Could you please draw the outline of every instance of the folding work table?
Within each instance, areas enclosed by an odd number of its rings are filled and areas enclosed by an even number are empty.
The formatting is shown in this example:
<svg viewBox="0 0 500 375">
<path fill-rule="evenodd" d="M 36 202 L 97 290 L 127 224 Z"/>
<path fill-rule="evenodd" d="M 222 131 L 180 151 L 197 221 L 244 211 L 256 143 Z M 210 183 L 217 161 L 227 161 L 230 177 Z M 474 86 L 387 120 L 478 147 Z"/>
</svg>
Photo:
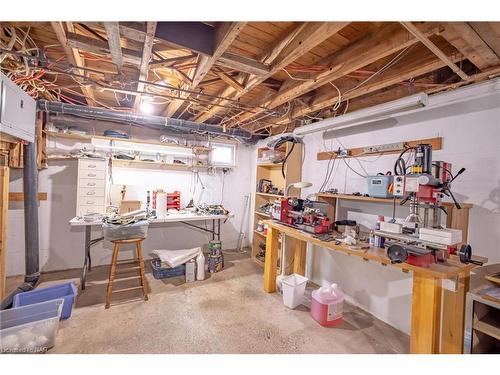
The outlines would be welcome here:
<svg viewBox="0 0 500 375">
<path fill-rule="evenodd" d="M 293 272 L 304 275 L 306 260 L 306 242 L 331 250 L 357 257 L 361 260 L 374 262 L 385 266 L 398 268 L 405 273 L 413 272 L 412 308 L 410 346 L 410 353 L 461 353 L 463 348 L 465 305 L 465 301 L 469 286 L 470 272 L 474 265 L 461 263 L 456 255 L 451 255 L 446 262 L 433 264 L 428 268 L 419 267 L 404 263 L 392 263 L 386 254 L 385 249 L 372 247 L 363 250 L 358 246 L 337 245 L 333 242 L 326 242 L 315 238 L 310 234 L 272 220 L 267 220 L 263 222 L 268 228 L 266 239 L 266 249 L 264 273 L 264 290 L 269 293 L 276 291 L 277 262 L 280 245 L 278 239 L 280 233 L 286 235 L 287 245 L 291 242 L 294 249 Z"/>
<path fill-rule="evenodd" d="M 233 214 L 221 215 L 201 215 L 193 213 L 177 213 L 173 214 L 169 214 L 164 218 L 158 218 L 149 220 L 150 224 L 158 223 L 160 224 L 177 223 L 181 223 L 193 228 L 212 234 L 212 240 L 220 240 L 221 230 L 221 220 L 228 221 L 226 220 L 235 216 Z M 91 238 L 91 231 L 92 227 L 101 227 L 103 223 L 102 220 L 99 220 L 88 222 L 75 217 L 69 221 L 70 227 L 85 227 L 85 238 L 84 247 L 85 255 L 81 278 L 81 287 L 84 291 L 86 284 L 86 277 L 88 272 L 91 271 L 91 263 L 90 248 L 97 243 L 103 240 L 103 237 Z M 199 222 L 202 221 L 212 221 L 212 225 L 209 229 L 192 223 L 194 222 Z"/>
</svg>

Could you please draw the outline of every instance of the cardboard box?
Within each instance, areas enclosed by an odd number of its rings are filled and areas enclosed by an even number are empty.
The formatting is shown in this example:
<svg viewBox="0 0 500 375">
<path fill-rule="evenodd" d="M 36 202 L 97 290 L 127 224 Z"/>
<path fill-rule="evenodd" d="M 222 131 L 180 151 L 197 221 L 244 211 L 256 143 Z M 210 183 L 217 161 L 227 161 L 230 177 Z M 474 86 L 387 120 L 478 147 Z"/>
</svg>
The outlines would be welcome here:
<svg viewBox="0 0 500 375">
<path fill-rule="evenodd" d="M 140 210 L 141 206 L 141 201 L 137 200 L 122 200 L 120 203 L 119 213 L 122 214 L 137 210 Z"/>
</svg>

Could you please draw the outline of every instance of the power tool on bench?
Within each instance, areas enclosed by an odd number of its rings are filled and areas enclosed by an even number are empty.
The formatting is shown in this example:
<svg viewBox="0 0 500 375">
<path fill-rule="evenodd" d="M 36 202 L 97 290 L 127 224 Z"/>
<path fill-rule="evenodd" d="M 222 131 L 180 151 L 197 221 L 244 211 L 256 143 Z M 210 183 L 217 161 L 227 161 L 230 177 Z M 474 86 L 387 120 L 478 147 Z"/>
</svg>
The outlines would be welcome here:
<svg viewBox="0 0 500 375">
<path fill-rule="evenodd" d="M 442 161 L 432 161 L 432 144 L 419 144 L 414 147 L 407 148 L 399 156 L 394 167 L 394 181 L 393 192 L 394 196 L 403 198 L 399 204 L 403 205 L 409 201 L 410 212 L 403 224 L 403 233 L 399 234 L 375 231 L 376 234 L 385 237 L 387 242 L 387 256 L 394 262 L 406 262 L 417 266 L 428 267 L 433 263 L 446 261 L 450 254 L 458 253 L 461 263 L 472 263 L 470 245 L 461 243 L 461 232 L 441 228 L 441 212 L 448 213 L 442 204 L 442 198 L 446 196 L 451 197 L 457 209 L 461 209 L 451 190 L 451 183 L 464 172 L 466 168 L 462 168 L 453 176 L 452 171 L 452 164 Z M 402 156 L 409 151 L 415 151 L 415 160 L 412 166 L 407 166 Z M 449 235 L 450 239 L 446 241 L 442 240 L 440 235 Z M 460 232 L 458 237 L 451 238 L 452 232 Z"/>
<path fill-rule="evenodd" d="M 326 203 L 289 197 L 286 197 L 275 200 L 271 212 L 273 218 L 283 223 L 297 228 L 307 232 L 317 234 L 326 233 L 330 230 L 331 224 L 329 219 L 326 214 Z"/>
</svg>

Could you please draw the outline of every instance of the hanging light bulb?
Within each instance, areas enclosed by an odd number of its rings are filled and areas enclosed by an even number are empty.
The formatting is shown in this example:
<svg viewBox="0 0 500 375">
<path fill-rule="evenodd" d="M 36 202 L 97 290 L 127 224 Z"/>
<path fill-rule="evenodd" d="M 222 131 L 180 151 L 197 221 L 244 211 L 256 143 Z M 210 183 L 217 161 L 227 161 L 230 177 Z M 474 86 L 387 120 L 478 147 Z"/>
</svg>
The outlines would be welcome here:
<svg viewBox="0 0 500 375">
<path fill-rule="evenodd" d="M 152 114 L 154 111 L 153 99 L 150 97 L 143 96 L 141 99 L 140 109 L 141 113 L 146 114 Z"/>
</svg>

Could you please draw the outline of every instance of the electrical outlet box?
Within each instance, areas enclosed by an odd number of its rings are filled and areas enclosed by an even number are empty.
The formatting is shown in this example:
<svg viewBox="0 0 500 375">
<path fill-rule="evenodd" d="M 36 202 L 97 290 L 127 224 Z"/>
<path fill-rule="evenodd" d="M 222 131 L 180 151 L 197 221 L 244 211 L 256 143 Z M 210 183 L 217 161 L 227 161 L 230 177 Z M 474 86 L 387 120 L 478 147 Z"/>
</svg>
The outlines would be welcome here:
<svg viewBox="0 0 500 375">
<path fill-rule="evenodd" d="M 35 134 L 36 110 L 36 102 L 25 92 L 21 89 L 5 75 L 0 72 L 0 133 L 12 136 L 16 138 L 30 142 L 34 142 Z"/>
<path fill-rule="evenodd" d="M 392 143 L 379 145 L 364 147 L 363 149 L 363 153 L 365 154 L 376 153 L 394 151 L 403 151 L 405 147 L 404 142 L 399 142 L 395 143 Z"/>
<path fill-rule="evenodd" d="M 347 149 L 339 149 L 338 154 L 339 157 L 345 157 L 349 156 L 349 150 Z"/>
</svg>

